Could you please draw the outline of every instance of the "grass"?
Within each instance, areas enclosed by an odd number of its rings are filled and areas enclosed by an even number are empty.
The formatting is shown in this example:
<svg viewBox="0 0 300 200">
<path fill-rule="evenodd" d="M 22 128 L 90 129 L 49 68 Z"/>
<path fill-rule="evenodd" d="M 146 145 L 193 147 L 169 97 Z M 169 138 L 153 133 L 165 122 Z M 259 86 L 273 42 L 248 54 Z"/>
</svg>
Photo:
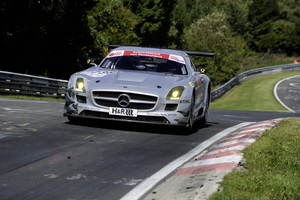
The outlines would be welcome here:
<svg viewBox="0 0 300 200">
<path fill-rule="evenodd" d="M 51 101 L 64 101 L 64 99 L 57 98 L 41 97 L 30 96 L 18 95 L 0 95 L 0 98 L 7 98 L 18 99 L 33 100 Z"/>
<path fill-rule="evenodd" d="M 265 132 L 262 137 L 258 138 L 257 141 L 243 151 L 246 162 L 244 167 L 248 170 L 242 171 L 233 171 L 225 176 L 223 182 L 220 183 L 224 191 L 215 193 L 208 199 L 213 200 L 218 200 L 251 199 L 263 200 L 280 199 L 300 199 L 300 128 L 300 118 L 291 118 L 282 120 L 276 128 Z"/>
<path fill-rule="evenodd" d="M 219 99 L 211 103 L 210 108 L 213 109 L 239 110 L 265 111 L 286 112 L 290 112 L 285 108 L 278 102 L 273 94 L 273 89 L 276 83 L 280 80 L 287 77 L 300 74 L 300 72 L 287 72 L 285 73 L 275 74 L 267 76 L 259 77 L 248 80 L 235 87 L 229 91 Z"/>
</svg>

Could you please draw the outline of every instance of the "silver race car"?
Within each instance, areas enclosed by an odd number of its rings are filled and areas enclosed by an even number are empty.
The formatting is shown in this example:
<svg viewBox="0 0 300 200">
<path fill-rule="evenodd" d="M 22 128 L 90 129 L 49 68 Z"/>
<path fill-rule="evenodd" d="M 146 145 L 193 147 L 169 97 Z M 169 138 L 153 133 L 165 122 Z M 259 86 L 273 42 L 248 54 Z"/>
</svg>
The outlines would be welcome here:
<svg viewBox="0 0 300 200">
<path fill-rule="evenodd" d="M 65 105 L 66 112 L 63 116 L 67 116 L 70 121 L 74 120 L 78 120 L 79 117 L 141 122 L 146 123 L 177 125 L 185 127 L 192 131 L 194 123 L 206 124 L 209 112 L 211 85 L 209 77 L 205 75 L 205 69 L 197 70 L 194 65 L 188 54 L 204 56 L 215 56 L 215 54 L 210 52 L 183 51 L 167 49 L 150 48 L 130 46 L 122 46 L 114 49 L 104 58 L 102 62 L 98 65 L 94 59 L 89 59 L 88 63 L 94 66 L 83 71 L 73 74 L 69 79 Z"/>
</svg>

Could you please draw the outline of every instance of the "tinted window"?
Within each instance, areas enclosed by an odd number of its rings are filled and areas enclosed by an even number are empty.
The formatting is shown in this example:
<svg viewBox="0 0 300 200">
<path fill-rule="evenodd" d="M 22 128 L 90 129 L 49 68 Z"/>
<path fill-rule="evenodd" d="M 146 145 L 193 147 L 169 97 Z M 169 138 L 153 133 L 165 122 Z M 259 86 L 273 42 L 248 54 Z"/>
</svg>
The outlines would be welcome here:
<svg viewBox="0 0 300 200">
<path fill-rule="evenodd" d="M 161 73 L 169 73 L 174 74 L 183 75 L 187 74 L 186 67 L 184 64 L 170 60 L 160 58 L 141 56 L 118 56 L 120 57 L 115 57 L 107 58 L 102 62 L 100 67 L 103 68 L 111 69 L 130 70 L 136 70 L 149 71 Z"/>
</svg>

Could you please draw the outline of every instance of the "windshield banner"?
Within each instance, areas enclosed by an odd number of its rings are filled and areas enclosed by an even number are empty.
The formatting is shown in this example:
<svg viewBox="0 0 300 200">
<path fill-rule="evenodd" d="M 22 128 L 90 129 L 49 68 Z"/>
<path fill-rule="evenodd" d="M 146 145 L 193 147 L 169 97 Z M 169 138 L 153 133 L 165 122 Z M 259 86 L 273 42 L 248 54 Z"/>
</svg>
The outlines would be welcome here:
<svg viewBox="0 0 300 200">
<path fill-rule="evenodd" d="M 182 56 L 175 55 L 169 54 L 158 53 L 154 52 L 136 51 L 112 51 L 108 56 L 108 57 L 125 56 L 141 56 L 152 57 L 166 59 L 174 61 L 180 63 L 185 64 L 185 62 Z"/>
</svg>

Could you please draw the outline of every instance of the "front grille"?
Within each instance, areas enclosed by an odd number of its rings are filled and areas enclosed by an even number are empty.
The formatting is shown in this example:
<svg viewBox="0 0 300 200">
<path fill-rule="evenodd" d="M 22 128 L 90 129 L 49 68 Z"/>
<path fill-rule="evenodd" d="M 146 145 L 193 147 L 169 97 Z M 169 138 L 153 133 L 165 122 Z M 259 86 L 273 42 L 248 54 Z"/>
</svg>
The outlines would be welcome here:
<svg viewBox="0 0 300 200">
<path fill-rule="evenodd" d="M 93 94 L 94 99 L 96 103 L 97 104 L 101 106 L 108 107 L 121 107 L 118 102 L 118 99 L 120 95 L 124 94 L 129 96 L 130 98 L 130 102 L 128 106 L 125 108 L 129 108 L 141 110 L 148 110 L 154 108 L 155 105 L 157 101 L 157 97 L 148 95 L 132 93 L 117 92 L 101 91 L 94 91 Z"/>
<path fill-rule="evenodd" d="M 168 124 L 170 123 L 165 117 L 161 116 L 144 116 L 130 117 L 113 115 L 109 115 L 108 113 L 92 111 L 85 110 L 79 115 L 86 116 L 95 117 L 99 118 L 112 119 L 122 120 L 137 121 L 150 122 L 155 123 Z"/>
</svg>

